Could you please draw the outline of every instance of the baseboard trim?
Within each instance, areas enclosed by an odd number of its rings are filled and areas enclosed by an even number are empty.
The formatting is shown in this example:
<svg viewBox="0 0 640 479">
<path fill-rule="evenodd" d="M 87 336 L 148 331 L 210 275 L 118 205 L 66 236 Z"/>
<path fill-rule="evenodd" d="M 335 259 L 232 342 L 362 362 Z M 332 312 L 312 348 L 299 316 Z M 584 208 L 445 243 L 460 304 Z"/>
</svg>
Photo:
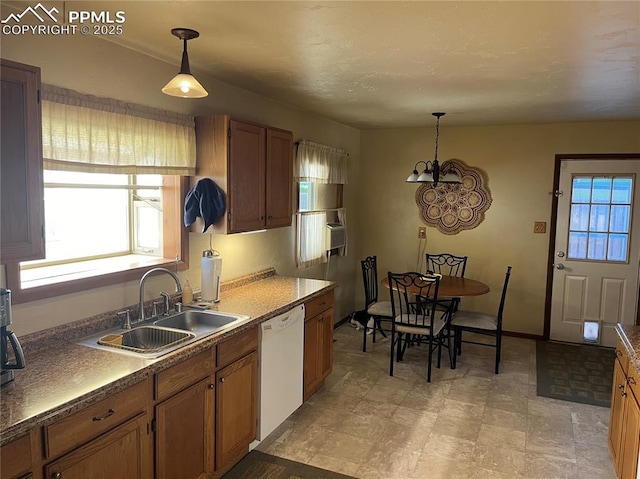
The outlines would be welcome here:
<svg viewBox="0 0 640 479">
<path fill-rule="evenodd" d="M 335 329 L 344 324 L 348 322 L 350 318 L 350 315 L 342 319 L 335 323 L 334 324 L 334 329 Z"/>
<path fill-rule="evenodd" d="M 509 331 L 503 330 L 503 335 L 506 336 L 521 338 L 526 339 L 539 340 L 543 340 L 545 339 L 543 335 L 538 335 L 526 333 L 516 332 Z"/>
</svg>

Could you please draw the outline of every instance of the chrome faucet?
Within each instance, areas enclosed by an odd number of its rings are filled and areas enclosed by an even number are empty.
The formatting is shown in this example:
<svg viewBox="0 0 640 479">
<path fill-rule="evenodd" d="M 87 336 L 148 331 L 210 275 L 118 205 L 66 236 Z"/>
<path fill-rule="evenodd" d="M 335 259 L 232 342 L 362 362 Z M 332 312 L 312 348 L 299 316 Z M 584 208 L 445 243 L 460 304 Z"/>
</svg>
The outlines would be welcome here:
<svg viewBox="0 0 640 479">
<path fill-rule="evenodd" d="M 147 278 L 152 275 L 156 273 L 165 273 L 170 275 L 174 280 L 176 284 L 176 292 L 182 292 L 182 289 L 180 281 L 177 275 L 173 272 L 165 268 L 157 267 L 159 268 L 154 268 L 146 272 L 141 278 L 139 288 L 139 317 L 138 322 L 144 321 L 146 318 L 144 307 L 144 286 Z"/>
</svg>

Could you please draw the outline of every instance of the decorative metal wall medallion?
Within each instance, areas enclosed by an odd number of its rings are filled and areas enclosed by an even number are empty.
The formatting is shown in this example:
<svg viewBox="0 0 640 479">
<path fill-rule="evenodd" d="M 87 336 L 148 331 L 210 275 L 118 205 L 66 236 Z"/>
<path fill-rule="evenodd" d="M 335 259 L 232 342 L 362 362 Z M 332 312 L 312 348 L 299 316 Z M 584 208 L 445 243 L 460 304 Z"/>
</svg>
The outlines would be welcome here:
<svg viewBox="0 0 640 479">
<path fill-rule="evenodd" d="M 444 234 L 453 235 L 461 231 L 476 228 L 484 219 L 484 215 L 490 206 L 492 201 L 491 195 L 487 185 L 488 181 L 486 174 L 481 169 L 468 167 L 462 160 L 453 159 L 442 163 L 442 170 L 454 170 L 462 179 L 462 184 L 439 184 L 435 188 L 432 183 L 422 184 L 416 191 L 416 202 L 418 206 L 421 218 L 425 224 L 435 227 Z"/>
</svg>

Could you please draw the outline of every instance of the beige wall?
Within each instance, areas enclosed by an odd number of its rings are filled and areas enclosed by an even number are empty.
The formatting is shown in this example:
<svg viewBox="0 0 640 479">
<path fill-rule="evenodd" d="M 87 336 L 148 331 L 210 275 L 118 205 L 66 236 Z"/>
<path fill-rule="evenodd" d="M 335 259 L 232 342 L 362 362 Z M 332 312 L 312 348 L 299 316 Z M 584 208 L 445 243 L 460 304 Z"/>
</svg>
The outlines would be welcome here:
<svg viewBox="0 0 640 479">
<path fill-rule="evenodd" d="M 640 152 L 640 122 L 579 123 L 472 127 L 448 127 L 444 117 L 440 131 L 440 160 L 456 158 L 487 173 L 493 202 L 485 216 L 485 220 L 477 228 L 454 235 L 444 235 L 432 226 L 427 228 L 427 251 L 469 255 L 466 276 L 482 280 L 490 285 L 493 293 L 481 297 L 464 299 L 463 307 L 495 312 L 506 267 L 512 264 L 513 270 L 505 313 L 505 328 L 511 331 L 542 335 L 549 240 L 548 234 L 533 234 L 533 221 L 550 221 L 554 161 L 556 154 Z M 358 256 L 378 255 L 379 274 L 384 275 L 389 271 L 415 270 L 418 257 L 417 229 L 422 223 L 415 200 L 416 186 L 404 182 L 417 161 L 433 159 L 434 128 L 363 131 L 361 137 L 361 186 L 358 199 L 360 206 L 358 221 Z M 362 296 L 358 290 L 356 304 L 362 304 Z"/>
<path fill-rule="evenodd" d="M 91 36 L 3 36 L 0 54 L 4 58 L 42 67 L 42 82 L 83 92 L 195 115 L 229 114 L 238 118 L 292 130 L 296 139 L 307 139 L 343 148 L 350 153 L 350 184 L 345 187 L 345 203 L 351 216 L 357 216 L 356 192 L 360 137 L 359 131 L 217 81 L 198 72 L 194 64 L 194 73 L 209 92 L 209 96 L 201 100 L 184 100 L 163 95 L 159 89 L 177 72 L 180 52 L 176 44 L 176 65 L 171 65 Z M 294 258 L 294 229 L 290 227 L 249 235 L 212 236 L 213 247 L 222 253 L 223 261 L 223 281 L 268 267 L 275 267 L 278 274 L 324 279 L 326 271 L 323 266 L 302 270 L 296 268 Z M 16 306 L 14 310 L 14 330 L 20 335 L 135 304 L 138 297 L 137 283 L 133 282 Z M 340 319 L 353 310 L 355 265 L 354 255 L 356 234 L 350 231 L 349 243 L 352 251 L 349 257 L 338 258 L 331 263 L 327 278 L 339 282 L 335 318 Z M 189 277 L 194 287 L 200 284 L 199 262 L 202 250 L 209 248 L 209 235 L 190 233 L 190 269 L 180 276 Z M 171 288 L 159 279 L 149 283 L 150 293 L 158 293 L 161 287 Z"/>
</svg>

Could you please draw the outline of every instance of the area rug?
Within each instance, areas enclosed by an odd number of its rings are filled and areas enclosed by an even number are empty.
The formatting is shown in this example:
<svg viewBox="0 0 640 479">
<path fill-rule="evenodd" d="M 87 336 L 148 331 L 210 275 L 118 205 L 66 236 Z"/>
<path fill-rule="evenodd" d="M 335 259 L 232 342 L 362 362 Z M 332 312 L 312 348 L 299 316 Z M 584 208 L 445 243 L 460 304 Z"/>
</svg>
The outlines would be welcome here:
<svg viewBox="0 0 640 479">
<path fill-rule="evenodd" d="M 352 477 L 300 463 L 253 450 L 226 474 L 221 479 L 355 479 Z"/>
<path fill-rule="evenodd" d="M 609 407 L 612 387 L 615 352 L 613 348 L 606 348 L 589 345 L 579 345 L 542 341 L 536 341 L 537 395 L 557 399 L 605 407 Z"/>
</svg>

